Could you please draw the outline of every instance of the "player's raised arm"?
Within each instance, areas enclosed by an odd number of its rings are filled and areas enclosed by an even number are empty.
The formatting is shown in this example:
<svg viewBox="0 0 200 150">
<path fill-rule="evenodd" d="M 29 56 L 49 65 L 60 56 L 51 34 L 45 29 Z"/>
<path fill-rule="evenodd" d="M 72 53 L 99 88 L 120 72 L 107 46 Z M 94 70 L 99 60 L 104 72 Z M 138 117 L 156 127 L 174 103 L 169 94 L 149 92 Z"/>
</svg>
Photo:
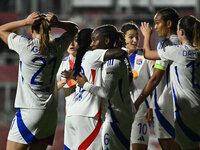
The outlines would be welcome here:
<svg viewBox="0 0 200 150">
<path fill-rule="evenodd" d="M 50 22 L 51 26 L 52 27 L 61 28 L 65 30 L 72 35 L 75 35 L 77 33 L 78 29 L 78 25 L 75 23 L 71 21 L 62 21 L 58 20 L 57 16 L 51 12 L 48 12 L 47 17 L 46 15 L 46 19 Z"/>
<path fill-rule="evenodd" d="M 26 18 L 21 20 L 15 21 L 5 24 L 1 26 L 0 27 L 0 37 L 7 45 L 8 43 L 8 36 L 10 33 L 15 31 L 21 27 L 32 25 L 37 22 L 37 21 L 41 19 L 40 13 L 38 12 L 34 12 L 32 13 Z"/>
<path fill-rule="evenodd" d="M 152 31 L 152 27 L 149 26 L 149 23 L 143 22 L 142 21 L 140 29 L 144 37 L 144 42 L 143 47 L 145 51 L 144 56 L 146 57 L 144 58 L 151 59 L 160 59 L 160 58 L 156 50 L 151 50 L 150 43 L 150 38 Z"/>
</svg>

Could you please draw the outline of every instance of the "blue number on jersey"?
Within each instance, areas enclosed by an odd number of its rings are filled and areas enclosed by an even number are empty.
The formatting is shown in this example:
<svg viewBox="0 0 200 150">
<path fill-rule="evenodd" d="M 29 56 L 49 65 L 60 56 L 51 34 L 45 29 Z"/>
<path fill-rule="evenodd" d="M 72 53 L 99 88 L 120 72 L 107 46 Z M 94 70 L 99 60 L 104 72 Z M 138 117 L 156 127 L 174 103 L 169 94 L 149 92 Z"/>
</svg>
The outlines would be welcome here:
<svg viewBox="0 0 200 150">
<path fill-rule="evenodd" d="M 140 134 L 146 135 L 147 131 L 147 125 L 145 124 L 139 123 L 138 125 L 140 129 L 139 131 L 139 135 Z"/>
<path fill-rule="evenodd" d="M 76 93 L 75 99 L 73 100 L 77 100 L 81 101 L 82 99 L 82 95 L 84 91 L 87 91 L 85 90 L 80 87 L 79 88 L 79 93 Z M 81 71 L 83 74 L 84 76 L 85 74 L 85 72 L 82 66 L 81 67 Z"/>
<path fill-rule="evenodd" d="M 31 80 L 31 84 L 36 85 L 42 85 L 43 83 L 44 82 L 39 82 L 35 81 L 37 76 L 42 72 L 46 65 L 48 65 L 53 64 L 52 68 L 51 75 L 49 82 L 50 83 L 52 83 L 53 75 L 54 75 L 56 63 L 57 57 L 52 58 L 50 61 L 46 62 L 47 61 L 43 58 L 41 57 L 37 57 L 32 60 L 33 63 L 37 61 L 40 61 L 44 64 L 42 65 L 41 66 L 37 72 L 32 76 Z"/>
<path fill-rule="evenodd" d="M 196 82 L 200 82 L 199 77 L 196 77 L 200 75 L 195 72 L 198 71 L 199 71 L 200 63 L 200 62 L 196 63 L 194 62 L 196 61 L 192 61 L 186 65 L 187 68 L 191 67 L 192 69 L 192 73 L 191 71 L 192 75 L 192 88 L 196 88 L 200 89 L 200 85 Z"/>
<path fill-rule="evenodd" d="M 108 133 L 105 133 L 104 136 L 104 145 L 107 145 L 105 146 L 109 145 L 110 141 L 110 138 Z"/>
<path fill-rule="evenodd" d="M 113 65 L 114 61 L 114 59 L 111 59 L 107 61 L 107 66 L 109 66 Z"/>
</svg>

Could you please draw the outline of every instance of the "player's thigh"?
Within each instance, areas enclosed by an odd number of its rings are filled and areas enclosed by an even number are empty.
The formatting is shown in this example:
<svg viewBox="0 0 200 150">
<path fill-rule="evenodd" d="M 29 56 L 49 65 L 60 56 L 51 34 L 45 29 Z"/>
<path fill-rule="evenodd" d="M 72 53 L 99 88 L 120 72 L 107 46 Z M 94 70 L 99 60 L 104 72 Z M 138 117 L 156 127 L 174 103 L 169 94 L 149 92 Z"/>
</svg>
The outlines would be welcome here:
<svg viewBox="0 0 200 150">
<path fill-rule="evenodd" d="M 115 150 L 118 149 L 122 150 L 129 149 L 130 147 L 130 139 L 131 127 L 132 123 L 126 124 L 121 124 L 109 122 L 104 121 L 106 122 L 103 123 L 102 136 L 103 149 Z"/>
<path fill-rule="evenodd" d="M 148 145 L 149 137 L 150 130 L 149 127 L 151 125 L 147 123 L 144 116 L 138 116 L 140 117 L 136 117 L 132 125 L 131 134 L 131 143 L 136 145 L 137 144 L 144 146 L 142 145 Z"/>
<path fill-rule="evenodd" d="M 6 150 L 25 150 L 29 147 L 28 146 L 27 144 L 23 144 L 15 142 L 8 140 L 7 141 Z"/>
<path fill-rule="evenodd" d="M 174 138 L 175 134 L 174 121 L 174 114 L 173 110 L 163 109 L 158 109 L 160 110 L 154 109 L 153 114 L 154 118 L 153 122 L 154 120 L 153 129 L 154 129 L 155 137 L 159 139 L 169 139 Z"/>
<path fill-rule="evenodd" d="M 65 139 L 65 145 L 70 149 L 78 149 L 78 147 L 82 145 L 83 141 L 85 143 L 90 141 L 92 143 L 88 145 L 88 149 L 93 149 L 91 148 L 100 149 L 97 147 L 101 147 L 102 149 L 101 138 L 101 122 L 99 127 L 98 125 L 99 119 L 99 118 L 92 117 L 76 116 L 68 116 L 66 120 L 65 129 L 66 129 L 65 134 L 66 132 Z"/>
<path fill-rule="evenodd" d="M 55 110 L 47 110 L 27 109 L 19 109 L 16 114 L 11 125 L 8 136 L 8 140 L 18 143 L 25 144 L 29 144 L 36 143 L 42 141 L 45 143 L 50 144 L 54 143 L 53 142 L 53 139 L 57 123 L 57 111 Z"/>
</svg>

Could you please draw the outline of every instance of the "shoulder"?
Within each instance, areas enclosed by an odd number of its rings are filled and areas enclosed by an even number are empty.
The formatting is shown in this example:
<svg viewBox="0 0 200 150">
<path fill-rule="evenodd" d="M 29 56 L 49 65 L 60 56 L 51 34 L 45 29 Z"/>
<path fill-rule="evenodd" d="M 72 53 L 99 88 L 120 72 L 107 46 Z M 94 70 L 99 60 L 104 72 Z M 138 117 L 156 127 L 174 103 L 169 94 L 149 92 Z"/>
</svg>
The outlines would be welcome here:
<svg viewBox="0 0 200 150">
<path fill-rule="evenodd" d="M 70 60 L 70 56 L 69 55 L 65 57 L 64 57 L 62 61 L 69 61 Z"/>
<path fill-rule="evenodd" d="M 175 46 L 179 44 L 179 43 L 177 35 L 171 35 L 171 36 L 163 41 L 163 47 L 162 45 L 163 48 L 167 46 Z"/>
<path fill-rule="evenodd" d="M 19 40 L 19 38 L 22 42 L 24 40 L 25 41 L 29 41 L 33 39 L 23 35 L 19 35 L 15 33 L 10 33 L 8 37 L 9 40 Z"/>
<path fill-rule="evenodd" d="M 142 48 L 138 48 L 140 49 L 137 49 L 137 55 L 142 56 L 144 55 L 144 50 Z"/>
</svg>

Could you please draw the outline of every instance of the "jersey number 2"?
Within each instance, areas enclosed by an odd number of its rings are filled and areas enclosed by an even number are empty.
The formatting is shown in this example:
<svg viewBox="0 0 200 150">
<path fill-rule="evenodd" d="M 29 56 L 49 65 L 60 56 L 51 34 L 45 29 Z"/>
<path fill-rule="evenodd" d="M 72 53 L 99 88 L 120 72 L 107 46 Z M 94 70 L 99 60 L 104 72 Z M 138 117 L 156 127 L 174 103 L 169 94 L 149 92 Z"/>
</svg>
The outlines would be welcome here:
<svg viewBox="0 0 200 150">
<path fill-rule="evenodd" d="M 49 82 L 50 84 L 52 81 L 55 70 L 56 62 L 57 58 L 55 57 L 51 59 L 51 60 L 47 62 L 44 58 L 40 57 L 37 57 L 32 60 L 33 63 L 37 61 L 40 61 L 44 64 L 42 65 L 41 66 L 37 72 L 32 76 L 31 80 L 31 84 L 36 85 L 42 85 L 43 83 L 44 82 L 39 82 L 35 81 L 37 76 L 42 72 L 46 65 L 48 65 L 53 64 L 52 68 L 51 75 Z"/>
</svg>

